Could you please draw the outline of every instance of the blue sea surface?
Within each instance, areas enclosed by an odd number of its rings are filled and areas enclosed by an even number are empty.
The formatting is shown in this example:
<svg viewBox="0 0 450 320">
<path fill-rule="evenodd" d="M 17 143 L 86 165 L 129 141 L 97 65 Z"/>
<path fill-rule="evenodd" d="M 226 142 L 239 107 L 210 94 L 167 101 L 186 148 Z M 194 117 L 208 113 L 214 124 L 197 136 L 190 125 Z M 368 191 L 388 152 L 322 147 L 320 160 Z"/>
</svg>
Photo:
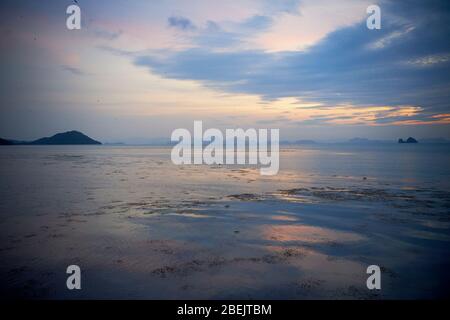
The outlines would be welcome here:
<svg viewBox="0 0 450 320">
<path fill-rule="evenodd" d="M 117 146 L 1 146 L 0 151 L 0 293 L 2 297 L 52 298 L 63 299 L 81 298 L 216 299 L 377 299 L 440 298 L 449 297 L 450 240 L 450 146 L 445 144 L 383 144 L 365 145 L 343 144 L 317 144 L 282 148 L 280 154 L 280 172 L 274 176 L 261 176 L 258 167 L 241 165 L 172 165 L 169 147 Z M 72 264 L 79 265 L 82 271 L 82 290 L 67 290 L 65 269 Z M 369 290 L 366 285 L 368 265 L 379 265 L 382 273 L 382 290 Z"/>
</svg>

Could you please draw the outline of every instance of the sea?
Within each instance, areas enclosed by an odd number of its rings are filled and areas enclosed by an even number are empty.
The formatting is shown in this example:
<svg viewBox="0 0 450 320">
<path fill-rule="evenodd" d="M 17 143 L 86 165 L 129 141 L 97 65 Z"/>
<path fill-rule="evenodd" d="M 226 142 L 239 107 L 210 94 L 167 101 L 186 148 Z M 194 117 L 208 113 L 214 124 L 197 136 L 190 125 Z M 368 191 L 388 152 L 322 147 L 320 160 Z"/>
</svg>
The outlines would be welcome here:
<svg viewBox="0 0 450 320">
<path fill-rule="evenodd" d="M 280 147 L 280 171 L 275 176 L 263 176 L 256 165 L 173 165 L 169 147 L 130 146 L 1 146 L 0 151 L 0 298 L 63 299 L 374 299 L 430 299 L 450 297 L 450 144 L 389 144 L 367 145 L 343 144 L 320 144 Z M 81 288 L 70 290 L 67 286 L 67 267 L 77 265 L 81 271 Z M 367 287 L 369 266 L 378 266 L 381 276 L 380 289 Z"/>
</svg>

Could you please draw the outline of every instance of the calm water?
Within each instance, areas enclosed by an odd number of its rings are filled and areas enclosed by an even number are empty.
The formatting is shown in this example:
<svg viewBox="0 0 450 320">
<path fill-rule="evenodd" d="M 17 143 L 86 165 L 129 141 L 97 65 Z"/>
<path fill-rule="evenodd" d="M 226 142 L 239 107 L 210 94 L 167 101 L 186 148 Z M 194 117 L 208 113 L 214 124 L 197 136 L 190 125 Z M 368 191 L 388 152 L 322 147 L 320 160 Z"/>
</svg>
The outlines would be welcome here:
<svg viewBox="0 0 450 320">
<path fill-rule="evenodd" d="M 170 162 L 170 148 L 86 146 L 20 146 L 0 148 L 0 265 L 1 293 L 2 297 L 79 298 L 283 298 L 291 299 L 330 298 L 335 299 L 432 298 L 449 296 L 450 245 L 450 147 L 443 145 L 391 145 L 374 146 L 322 145 L 282 149 L 279 175 L 260 176 L 258 168 L 245 166 L 175 166 Z M 375 292 L 366 288 L 366 267 L 373 263 L 382 267 L 382 289 Z M 82 291 L 66 290 L 66 266 L 78 264 L 82 271 Z"/>
</svg>

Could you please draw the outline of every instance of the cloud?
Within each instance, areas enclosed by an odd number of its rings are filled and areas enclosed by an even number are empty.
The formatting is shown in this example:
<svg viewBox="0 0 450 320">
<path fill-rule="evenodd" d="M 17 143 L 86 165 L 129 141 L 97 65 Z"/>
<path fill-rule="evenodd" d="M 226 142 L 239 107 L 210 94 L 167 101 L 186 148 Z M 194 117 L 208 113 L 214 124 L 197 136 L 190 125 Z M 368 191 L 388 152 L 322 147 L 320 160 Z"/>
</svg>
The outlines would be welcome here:
<svg viewBox="0 0 450 320">
<path fill-rule="evenodd" d="M 392 32 L 373 43 L 370 43 L 369 48 L 374 49 L 381 49 L 389 45 L 394 41 L 401 37 L 406 35 L 415 29 L 414 28 L 413 26 L 407 26 L 401 30 L 395 31 Z"/>
<path fill-rule="evenodd" d="M 71 73 L 71 74 L 79 76 L 84 76 L 88 74 L 86 73 L 80 69 L 75 67 L 66 65 L 62 65 L 61 68 L 66 71 Z"/>
<path fill-rule="evenodd" d="M 118 38 L 122 35 L 123 31 L 121 30 L 120 30 L 116 32 L 102 29 L 98 29 L 94 31 L 94 35 L 99 38 L 107 40 L 114 40 Z"/>
<path fill-rule="evenodd" d="M 259 31 L 268 29 L 273 23 L 273 19 L 267 16 L 257 15 L 255 15 L 246 20 L 242 23 L 240 25 L 242 28 L 250 30 L 255 30 Z"/>
<path fill-rule="evenodd" d="M 147 67 L 153 72 L 168 78 L 200 81 L 205 86 L 232 93 L 256 94 L 267 100 L 273 100 L 289 97 L 297 97 L 307 101 L 317 102 L 331 106 L 346 103 L 363 106 L 378 105 L 412 105 L 422 107 L 424 113 L 441 113 L 449 108 L 450 94 L 450 61 L 447 57 L 450 53 L 450 45 L 448 38 L 450 27 L 446 22 L 450 15 L 449 8 L 440 6 L 437 0 L 432 5 L 417 3 L 413 12 L 406 10 L 405 6 L 397 2 L 387 4 L 381 9 L 390 13 L 384 16 L 381 30 L 368 30 L 364 21 L 332 32 L 319 42 L 305 51 L 267 52 L 262 50 L 216 51 L 203 47 L 168 53 L 163 58 L 150 55 L 142 55 L 134 61 L 138 65 Z M 439 64 L 439 68 L 419 68 L 415 65 Z M 376 46 L 377 51 L 369 48 L 375 44 L 382 44 Z"/>
<path fill-rule="evenodd" d="M 323 109 L 321 108 L 315 110 L 307 108 L 295 118 L 299 120 L 292 122 L 297 125 L 354 125 L 377 126 L 384 126 L 401 121 L 416 121 L 424 118 L 422 114 L 422 108 L 414 106 L 368 106 L 368 107 L 349 105 L 337 105 L 332 108 Z"/>
<path fill-rule="evenodd" d="M 329 0 L 303 0 L 298 3 L 297 10 L 291 10 L 274 16 L 270 28 L 264 32 L 255 35 L 252 44 L 256 47 L 265 51 L 275 52 L 276 51 L 291 51 L 302 50 L 316 44 L 330 33 L 344 27 L 352 26 L 366 19 L 366 8 L 371 2 L 367 0 L 343 0 L 339 1 Z"/>
<path fill-rule="evenodd" d="M 110 46 L 101 45 L 96 47 L 101 50 L 117 56 L 133 57 L 137 55 L 138 53 L 134 51 L 120 49 L 120 48 L 111 47 L 111 46 Z"/>
<path fill-rule="evenodd" d="M 213 21 L 207 21 L 205 27 L 200 30 L 198 34 L 193 38 L 193 44 L 198 48 L 209 48 L 213 49 L 220 48 L 230 48 L 235 45 L 239 43 L 241 39 L 241 35 L 235 32 L 226 31 L 217 23 Z"/>
<path fill-rule="evenodd" d="M 430 55 L 414 59 L 407 61 L 407 63 L 415 66 L 422 67 L 430 67 L 439 65 L 448 62 L 450 59 L 450 53 L 448 54 L 440 54 Z"/>
<path fill-rule="evenodd" d="M 195 30 L 196 28 L 196 26 L 187 18 L 179 16 L 172 16 L 168 18 L 168 25 L 171 27 L 173 27 L 184 31 L 188 30 Z"/>
</svg>

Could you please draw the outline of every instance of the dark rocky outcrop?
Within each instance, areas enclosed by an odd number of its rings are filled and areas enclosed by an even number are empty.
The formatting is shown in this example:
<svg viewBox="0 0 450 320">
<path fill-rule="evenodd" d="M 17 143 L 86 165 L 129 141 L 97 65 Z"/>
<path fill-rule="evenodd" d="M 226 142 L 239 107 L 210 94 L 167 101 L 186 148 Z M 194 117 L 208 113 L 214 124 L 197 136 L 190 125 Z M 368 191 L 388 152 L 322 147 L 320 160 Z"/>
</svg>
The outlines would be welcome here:
<svg viewBox="0 0 450 320">
<path fill-rule="evenodd" d="M 398 143 L 418 143 L 418 141 L 412 137 L 409 137 L 405 142 L 404 140 L 400 138 L 398 141 Z"/>
</svg>

